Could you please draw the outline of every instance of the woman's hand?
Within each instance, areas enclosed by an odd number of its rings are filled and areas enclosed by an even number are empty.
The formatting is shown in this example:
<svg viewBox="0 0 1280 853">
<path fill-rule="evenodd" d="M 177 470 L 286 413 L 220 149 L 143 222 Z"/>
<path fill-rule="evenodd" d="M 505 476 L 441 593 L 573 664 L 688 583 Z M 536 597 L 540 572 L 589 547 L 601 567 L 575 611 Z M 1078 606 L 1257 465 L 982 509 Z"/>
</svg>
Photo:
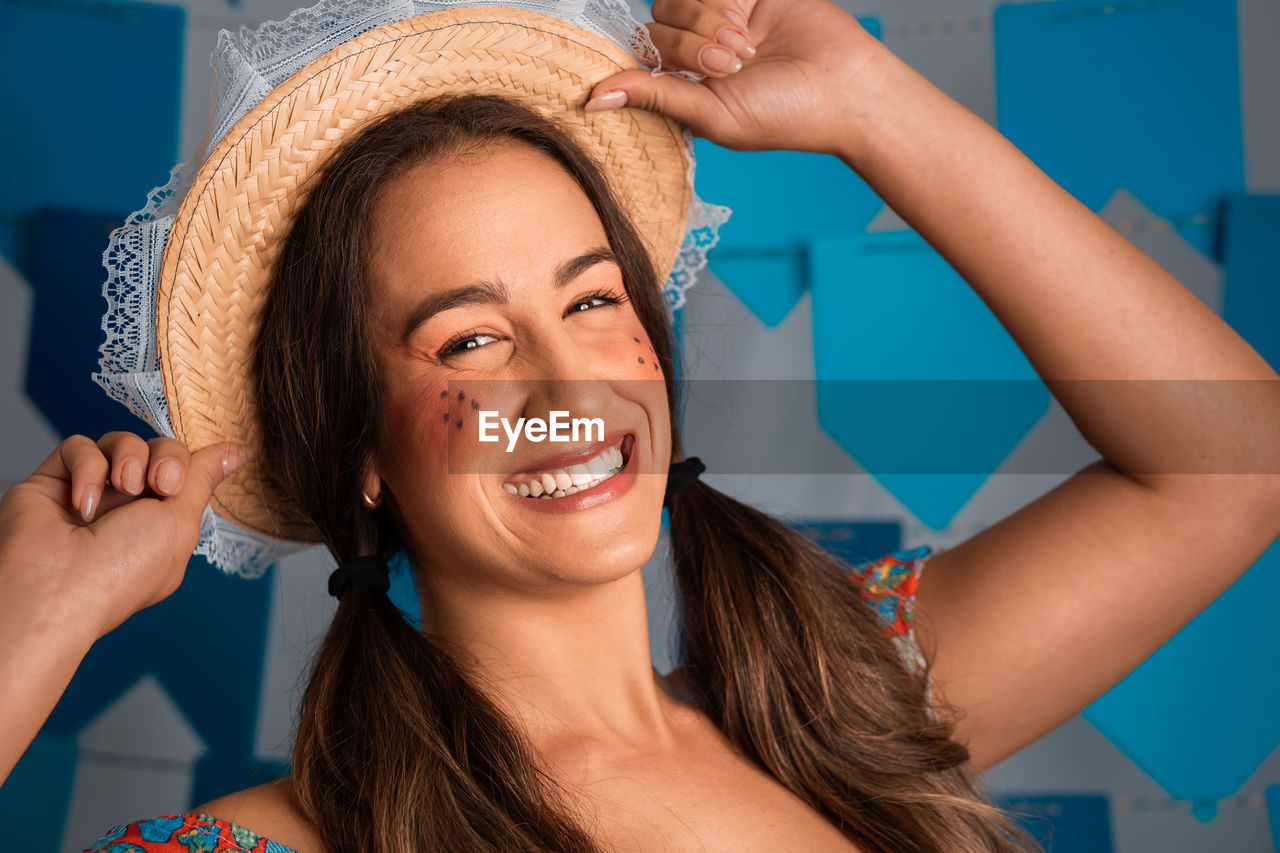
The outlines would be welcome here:
<svg viewBox="0 0 1280 853">
<path fill-rule="evenodd" d="M 828 0 L 655 0 L 652 7 L 654 22 L 646 25 L 666 70 L 689 70 L 708 76 L 700 84 L 643 70 L 625 71 L 602 81 L 593 88 L 592 100 L 611 92 L 626 92 L 625 105 L 658 112 L 685 124 L 696 135 L 735 150 L 786 149 L 838 154 L 848 133 L 850 117 L 860 112 L 869 87 L 867 70 L 890 53 L 848 13 Z M 617 96 L 587 109 L 622 106 Z M 734 35 L 743 31 L 743 22 L 755 54 Z M 715 66 L 717 52 L 731 64 Z M 733 57 L 742 63 L 736 71 Z"/>
<path fill-rule="evenodd" d="M 192 454 L 174 438 L 143 439 L 133 433 L 113 432 L 95 442 L 80 434 L 64 440 L 28 479 L 10 488 L 0 503 L 0 585 L 10 594 L 29 596 L 29 606 L 39 610 L 54 600 L 74 608 L 98 639 L 137 611 L 161 600 L 177 589 L 198 539 L 202 514 L 217 483 L 247 460 L 246 452 L 230 444 L 214 445 Z"/>
</svg>

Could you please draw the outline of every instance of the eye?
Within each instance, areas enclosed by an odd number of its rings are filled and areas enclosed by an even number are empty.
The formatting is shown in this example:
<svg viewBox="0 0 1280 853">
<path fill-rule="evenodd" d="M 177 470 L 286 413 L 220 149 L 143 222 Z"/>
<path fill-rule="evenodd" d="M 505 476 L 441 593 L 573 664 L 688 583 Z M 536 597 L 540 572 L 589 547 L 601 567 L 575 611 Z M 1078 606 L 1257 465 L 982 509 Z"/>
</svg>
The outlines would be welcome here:
<svg viewBox="0 0 1280 853">
<path fill-rule="evenodd" d="M 578 298 L 569 307 L 565 315 L 592 310 L 605 305 L 622 305 L 628 300 L 625 295 L 618 295 L 608 291 L 598 291 Z"/>
<path fill-rule="evenodd" d="M 493 341 L 498 340 L 497 336 L 472 330 L 453 337 L 442 346 L 437 357 L 441 359 L 446 359 L 459 354 L 476 350 Z"/>
</svg>

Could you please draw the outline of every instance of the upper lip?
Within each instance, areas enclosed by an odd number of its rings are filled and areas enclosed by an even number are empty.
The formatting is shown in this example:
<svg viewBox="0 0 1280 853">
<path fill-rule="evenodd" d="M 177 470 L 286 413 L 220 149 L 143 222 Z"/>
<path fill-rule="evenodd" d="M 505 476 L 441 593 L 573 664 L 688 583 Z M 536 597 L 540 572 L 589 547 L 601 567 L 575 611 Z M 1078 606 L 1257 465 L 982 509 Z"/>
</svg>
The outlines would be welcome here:
<svg viewBox="0 0 1280 853">
<path fill-rule="evenodd" d="M 517 470 L 512 476 L 522 473 L 569 467 L 575 464 L 584 463 L 610 447 L 617 445 L 626 435 L 630 434 L 631 430 L 619 430 L 611 433 L 607 433 L 602 441 L 580 446 L 541 458 Z"/>
</svg>

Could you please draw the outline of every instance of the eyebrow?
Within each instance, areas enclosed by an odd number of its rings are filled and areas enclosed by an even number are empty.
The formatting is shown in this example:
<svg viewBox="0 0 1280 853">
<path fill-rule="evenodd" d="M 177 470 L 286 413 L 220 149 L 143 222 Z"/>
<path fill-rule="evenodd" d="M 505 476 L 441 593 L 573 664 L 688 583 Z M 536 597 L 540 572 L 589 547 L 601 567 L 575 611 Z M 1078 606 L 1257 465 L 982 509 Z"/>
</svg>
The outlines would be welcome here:
<svg viewBox="0 0 1280 853">
<path fill-rule="evenodd" d="M 500 280 L 480 280 L 428 297 L 421 302 L 410 316 L 405 326 L 404 340 L 408 340 L 415 330 L 437 313 L 454 308 L 480 304 L 505 304 L 509 299 L 510 288 L 507 282 Z M 615 253 L 607 247 L 601 245 L 561 263 L 554 273 L 553 282 L 556 289 L 562 289 L 595 265 L 606 262 L 621 266 Z"/>
</svg>

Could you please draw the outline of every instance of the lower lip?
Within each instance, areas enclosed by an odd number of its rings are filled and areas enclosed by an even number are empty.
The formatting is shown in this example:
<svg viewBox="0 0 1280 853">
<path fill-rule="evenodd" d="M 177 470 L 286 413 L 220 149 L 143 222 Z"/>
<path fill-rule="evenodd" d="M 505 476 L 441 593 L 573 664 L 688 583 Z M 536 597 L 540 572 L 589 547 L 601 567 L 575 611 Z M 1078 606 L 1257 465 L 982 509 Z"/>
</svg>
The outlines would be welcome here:
<svg viewBox="0 0 1280 853">
<path fill-rule="evenodd" d="M 630 489 L 636 481 L 636 473 L 638 452 L 637 441 L 633 438 L 630 456 L 621 471 L 596 486 L 565 497 L 548 499 L 524 497 L 512 495 L 504 490 L 504 494 L 527 508 L 544 513 L 555 514 L 571 513 L 591 508 L 619 497 Z"/>
</svg>

